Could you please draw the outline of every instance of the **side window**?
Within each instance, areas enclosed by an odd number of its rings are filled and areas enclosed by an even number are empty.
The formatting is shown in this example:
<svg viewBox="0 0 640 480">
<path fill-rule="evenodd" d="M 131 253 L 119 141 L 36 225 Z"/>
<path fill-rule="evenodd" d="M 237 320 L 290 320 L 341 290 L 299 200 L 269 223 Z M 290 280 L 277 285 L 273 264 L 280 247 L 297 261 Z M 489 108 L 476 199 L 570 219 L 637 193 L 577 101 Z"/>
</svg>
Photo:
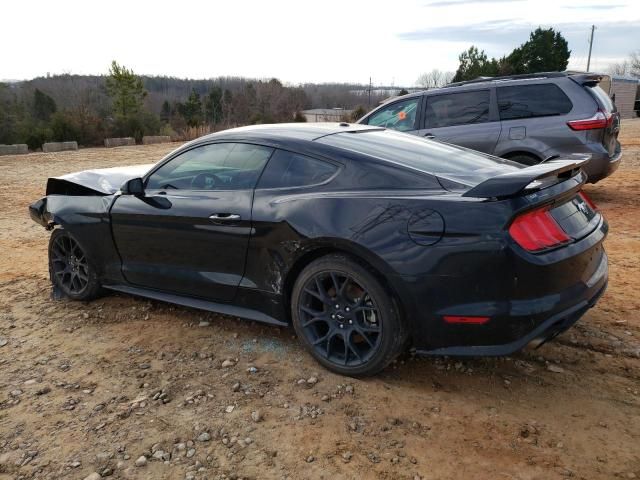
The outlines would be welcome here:
<svg viewBox="0 0 640 480">
<path fill-rule="evenodd" d="M 146 189 L 224 190 L 253 189 L 267 161 L 273 152 L 272 148 L 250 144 L 234 143 L 219 143 L 196 147 L 177 156 L 154 172 L 147 180 Z"/>
<path fill-rule="evenodd" d="M 321 183 L 332 177 L 339 168 L 332 164 L 306 156 L 282 150 L 276 150 L 264 171 L 259 181 L 258 188 L 264 189 L 271 188 L 277 188 L 296 187 L 313 185 Z"/>
<path fill-rule="evenodd" d="M 571 110 L 573 106 L 570 100 L 560 88 L 554 84 L 535 84 L 533 85 L 505 86 L 497 88 L 497 94 L 499 111 L 501 120 L 505 120 L 566 114 Z"/>
<path fill-rule="evenodd" d="M 426 117 L 427 121 L 427 128 L 433 128 L 489 122 L 490 93 L 489 90 L 479 90 L 473 91 L 431 96 L 427 97 Z"/>
<path fill-rule="evenodd" d="M 420 98 L 419 96 L 405 101 L 396 102 L 388 106 L 382 108 L 377 112 L 368 118 L 368 125 L 384 127 L 400 131 L 408 131 L 416 129 L 416 115 Z"/>
</svg>

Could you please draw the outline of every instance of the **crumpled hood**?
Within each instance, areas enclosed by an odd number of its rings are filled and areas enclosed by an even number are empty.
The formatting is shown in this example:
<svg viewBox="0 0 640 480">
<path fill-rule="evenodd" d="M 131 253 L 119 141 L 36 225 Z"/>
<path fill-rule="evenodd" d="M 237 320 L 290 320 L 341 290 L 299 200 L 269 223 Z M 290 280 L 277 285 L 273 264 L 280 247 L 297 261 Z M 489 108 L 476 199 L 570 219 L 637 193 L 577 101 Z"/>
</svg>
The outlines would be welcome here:
<svg viewBox="0 0 640 480">
<path fill-rule="evenodd" d="M 73 195 L 73 184 L 103 195 L 111 195 L 117 192 L 125 182 L 133 178 L 141 177 L 147 173 L 155 164 L 146 164 L 123 167 L 116 167 L 101 169 L 88 170 L 67 174 L 62 176 L 49 178 L 47 184 L 47 195 L 54 194 L 60 194 Z"/>
</svg>

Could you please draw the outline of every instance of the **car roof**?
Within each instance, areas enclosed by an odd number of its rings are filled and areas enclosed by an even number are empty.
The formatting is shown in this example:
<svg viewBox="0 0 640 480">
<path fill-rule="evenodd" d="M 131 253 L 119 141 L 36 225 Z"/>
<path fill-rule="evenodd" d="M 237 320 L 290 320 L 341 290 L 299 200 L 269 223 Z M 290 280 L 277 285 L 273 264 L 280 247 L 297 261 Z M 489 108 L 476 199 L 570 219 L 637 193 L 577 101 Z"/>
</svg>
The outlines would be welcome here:
<svg viewBox="0 0 640 480">
<path fill-rule="evenodd" d="M 199 138 L 196 142 L 204 142 L 214 140 L 227 139 L 240 139 L 249 140 L 253 139 L 284 140 L 301 140 L 312 141 L 325 136 L 345 132 L 356 132 L 374 130 L 383 130 L 383 128 L 379 127 L 343 122 L 330 122 L 304 123 L 292 123 L 270 124 L 253 125 L 229 129 L 224 131 L 210 134 Z"/>
</svg>

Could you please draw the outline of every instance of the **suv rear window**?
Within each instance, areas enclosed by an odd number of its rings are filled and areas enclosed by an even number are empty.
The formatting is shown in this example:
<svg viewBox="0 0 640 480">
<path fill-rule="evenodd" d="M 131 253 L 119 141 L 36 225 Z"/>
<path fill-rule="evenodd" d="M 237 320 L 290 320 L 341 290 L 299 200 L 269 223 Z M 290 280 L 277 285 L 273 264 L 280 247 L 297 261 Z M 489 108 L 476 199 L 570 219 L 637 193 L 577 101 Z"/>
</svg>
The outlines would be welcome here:
<svg viewBox="0 0 640 480">
<path fill-rule="evenodd" d="M 561 115 L 570 112 L 573 106 L 570 100 L 560 88 L 554 84 L 536 84 L 532 85 L 525 85 L 498 87 L 497 90 L 498 106 L 501 120 L 505 120 L 547 116 Z"/>
<path fill-rule="evenodd" d="M 427 97 L 426 120 L 427 128 L 434 128 L 458 125 L 481 123 L 489 121 L 489 115 L 490 95 L 489 90 L 480 90 L 476 91 L 464 92 L 431 96 Z"/>
<path fill-rule="evenodd" d="M 481 182 L 497 175 L 524 168 L 524 166 L 510 161 L 451 145 L 389 130 L 371 130 L 358 133 L 351 133 L 347 132 L 324 136 L 315 141 L 380 159 L 415 170 L 470 186 L 474 186 Z"/>
<path fill-rule="evenodd" d="M 592 94 L 596 99 L 599 105 L 606 113 L 610 113 L 615 111 L 614 105 L 611 99 L 603 89 L 597 85 L 593 86 L 588 86 L 586 87 Z"/>
</svg>

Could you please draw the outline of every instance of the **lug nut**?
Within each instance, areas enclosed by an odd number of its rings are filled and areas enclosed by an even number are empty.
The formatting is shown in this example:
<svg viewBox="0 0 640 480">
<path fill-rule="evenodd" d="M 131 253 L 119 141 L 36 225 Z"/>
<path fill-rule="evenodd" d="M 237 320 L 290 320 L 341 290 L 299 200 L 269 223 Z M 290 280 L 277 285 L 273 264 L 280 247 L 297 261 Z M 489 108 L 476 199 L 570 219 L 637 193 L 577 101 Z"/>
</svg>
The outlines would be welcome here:
<svg viewBox="0 0 640 480">
<path fill-rule="evenodd" d="M 350 310 L 349 306 L 348 308 L 347 306 L 345 309 L 346 312 L 349 312 Z"/>
</svg>

